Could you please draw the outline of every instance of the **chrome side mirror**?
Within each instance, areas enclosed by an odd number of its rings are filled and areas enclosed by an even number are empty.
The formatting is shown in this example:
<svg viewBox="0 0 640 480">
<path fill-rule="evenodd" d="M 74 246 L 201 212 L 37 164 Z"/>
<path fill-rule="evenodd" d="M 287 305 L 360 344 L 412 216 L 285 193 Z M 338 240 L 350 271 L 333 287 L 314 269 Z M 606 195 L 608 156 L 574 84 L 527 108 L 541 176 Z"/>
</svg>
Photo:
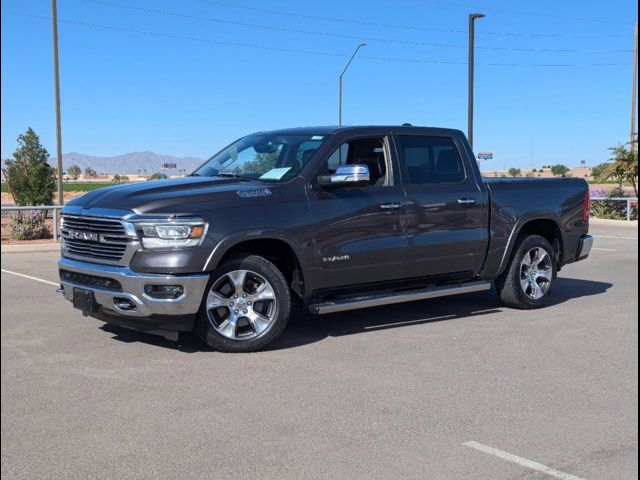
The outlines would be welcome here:
<svg viewBox="0 0 640 480">
<path fill-rule="evenodd" d="M 361 164 L 353 164 L 349 165 L 344 165 L 337 168 L 334 174 L 330 175 L 323 175 L 318 177 L 319 184 L 326 187 L 337 186 L 345 186 L 362 184 L 370 182 L 370 173 L 367 165 Z"/>
</svg>

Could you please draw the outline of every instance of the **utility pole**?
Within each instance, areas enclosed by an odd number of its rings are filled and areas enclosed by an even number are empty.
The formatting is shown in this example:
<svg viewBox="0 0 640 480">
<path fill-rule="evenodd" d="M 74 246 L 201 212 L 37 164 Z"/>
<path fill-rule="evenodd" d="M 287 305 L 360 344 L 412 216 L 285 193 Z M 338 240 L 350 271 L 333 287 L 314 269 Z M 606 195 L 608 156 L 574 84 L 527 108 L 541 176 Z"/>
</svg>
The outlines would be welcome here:
<svg viewBox="0 0 640 480">
<path fill-rule="evenodd" d="M 54 80 L 55 111 L 56 123 L 56 138 L 57 144 L 56 148 L 57 160 L 57 177 L 58 199 L 58 204 L 63 205 L 64 201 L 64 197 L 62 177 L 62 172 L 63 168 L 62 159 L 61 130 L 60 96 L 59 75 L 58 44 L 57 13 L 57 0 L 51 0 L 52 33 L 53 37 L 53 58 Z"/>
<path fill-rule="evenodd" d="M 631 152 L 637 152 L 636 123 L 637 80 L 638 58 L 638 21 L 635 24 L 634 44 L 633 73 L 632 94 L 631 117 L 630 146 Z"/>
<path fill-rule="evenodd" d="M 342 87 L 343 77 L 347 70 L 350 65 L 354 59 L 360 48 L 361 48 L 367 45 L 361 42 L 357 47 L 339 77 L 339 120 L 338 125 L 341 126 L 342 124 L 342 93 L 343 89 Z"/>
<path fill-rule="evenodd" d="M 467 135 L 469 143 L 473 147 L 473 113 L 474 105 L 474 54 L 475 32 L 475 21 L 476 19 L 485 17 L 485 15 L 480 13 L 474 13 L 469 15 L 469 49 L 468 56 L 469 54 L 468 63 L 468 126 Z"/>
</svg>

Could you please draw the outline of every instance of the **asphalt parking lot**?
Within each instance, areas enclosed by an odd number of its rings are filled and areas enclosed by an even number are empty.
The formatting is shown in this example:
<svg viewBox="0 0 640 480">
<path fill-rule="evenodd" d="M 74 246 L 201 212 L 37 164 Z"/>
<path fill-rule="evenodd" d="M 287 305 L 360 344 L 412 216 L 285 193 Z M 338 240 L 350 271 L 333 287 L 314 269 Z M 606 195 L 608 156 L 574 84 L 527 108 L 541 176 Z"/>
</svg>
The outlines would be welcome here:
<svg viewBox="0 0 640 480">
<path fill-rule="evenodd" d="M 2 478 L 85 478 L 464 479 L 629 479 L 638 477 L 638 253 L 637 228 L 594 226 L 595 248 L 587 261 L 564 268 L 549 308 L 526 312 L 503 309 L 492 293 L 481 293 L 318 317 L 305 316 L 292 322 L 282 338 L 268 351 L 251 354 L 223 354 L 209 351 L 191 335 L 180 346 L 158 337 L 109 326 L 81 315 L 54 290 L 57 280 L 56 253 L 2 254 L 1 353 Z"/>
</svg>

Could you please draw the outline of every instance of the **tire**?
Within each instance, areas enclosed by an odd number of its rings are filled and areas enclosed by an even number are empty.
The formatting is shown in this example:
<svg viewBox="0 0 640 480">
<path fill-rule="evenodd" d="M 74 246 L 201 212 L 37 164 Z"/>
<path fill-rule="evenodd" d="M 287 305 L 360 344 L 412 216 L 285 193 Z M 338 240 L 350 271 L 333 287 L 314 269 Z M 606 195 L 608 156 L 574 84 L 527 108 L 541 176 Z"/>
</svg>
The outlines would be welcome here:
<svg viewBox="0 0 640 480">
<path fill-rule="evenodd" d="M 536 235 L 520 237 L 515 246 L 507 269 L 496 281 L 496 286 L 500 299 L 505 306 L 518 309 L 534 309 L 544 307 L 548 302 L 556 281 L 557 275 L 556 254 L 550 243 L 543 237 Z M 536 257 L 536 251 L 542 257 Z"/>
<path fill-rule="evenodd" d="M 262 349 L 282 333 L 288 322 L 291 309 L 291 297 L 289 288 L 283 275 L 275 265 L 263 257 L 249 254 L 242 254 L 228 258 L 212 273 L 196 319 L 195 330 L 202 340 L 213 349 L 222 352 L 250 352 Z"/>
</svg>

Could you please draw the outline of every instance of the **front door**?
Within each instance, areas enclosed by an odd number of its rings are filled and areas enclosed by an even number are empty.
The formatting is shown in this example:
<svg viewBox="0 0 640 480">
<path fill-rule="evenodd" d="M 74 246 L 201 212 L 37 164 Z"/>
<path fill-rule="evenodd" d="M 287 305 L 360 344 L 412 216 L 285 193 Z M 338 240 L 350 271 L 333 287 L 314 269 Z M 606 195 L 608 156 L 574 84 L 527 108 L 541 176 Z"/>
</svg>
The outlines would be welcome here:
<svg viewBox="0 0 640 480">
<path fill-rule="evenodd" d="M 335 187 L 321 187 L 315 181 L 309 191 L 309 206 L 314 225 L 314 263 L 318 288 L 328 289 L 345 286 L 363 284 L 403 278 L 406 249 L 406 237 L 404 225 L 404 192 L 397 179 L 397 163 L 392 160 L 388 137 L 374 137 L 369 136 L 352 139 L 341 144 L 322 165 L 317 175 L 333 174 L 338 166 L 348 164 L 366 164 L 370 173 L 370 182 L 365 185 Z"/>
</svg>

